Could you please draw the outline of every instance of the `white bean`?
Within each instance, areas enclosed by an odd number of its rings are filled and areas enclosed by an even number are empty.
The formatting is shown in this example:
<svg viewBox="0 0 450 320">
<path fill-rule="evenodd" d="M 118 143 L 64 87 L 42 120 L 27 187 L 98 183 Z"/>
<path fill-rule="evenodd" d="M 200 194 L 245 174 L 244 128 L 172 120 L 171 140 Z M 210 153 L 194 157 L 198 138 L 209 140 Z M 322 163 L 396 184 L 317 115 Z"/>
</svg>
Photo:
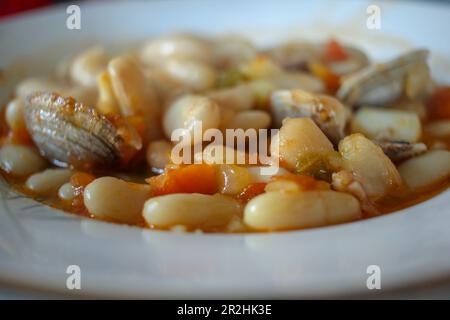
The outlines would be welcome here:
<svg viewBox="0 0 450 320">
<path fill-rule="evenodd" d="M 101 177 L 88 184 L 84 191 L 84 203 L 90 214 L 96 217 L 109 219 L 120 222 L 134 224 L 142 221 L 142 210 L 144 203 L 150 196 L 150 185 L 130 183 L 113 177 Z"/>
<path fill-rule="evenodd" d="M 72 174 L 71 170 L 65 169 L 47 169 L 45 170 L 34 174 L 30 176 L 27 180 L 25 184 L 27 188 L 37 194 L 42 195 L 52 195 L 56 194 L 61 186 L 69 181 Z"/>
<path fill-rule="evenodd" d="M 402 185 L 402 180 L 395 166 L 389 158 L 384 153 L 381 148 L 365 137 L 361 134 L 352 134 L 343 139 L 339 144 L 339 150 L 342 156 L 344 168 L 352 172 L 356 180 L 361 183 L 368 197 L 375 199 L 384 196 L 397 189 Z"/>
<path fill-rule="evenodd" d="M 195 125 L 201 124 L 203 131 L 212 128 L 218 128 L 220 123 L 220 110 L 217 104 L 209 98 L 196 95 L 185 95 L 178 99 L 170 105 L 163 118 L 163 125 L 166 136 L 170 139 L 173 131 L 177 129 L 186 129 L 186 135 L 191 135 L 193 138 L 194 128 Z"/>
<path fill-rule="evenodd" d="M 47 166 L 47 163 L 39 154 L 34 148 L 28 146 L 16 145 L 4 145 L 0 150 L 0 164 L 1 168 L 11 175 L 18 176 L 26 176 L 34 173 L 39 171 L 43 169 Z"/>
<path fill-rule="evenodd" d="M 203 151 L 194 154 L 194 160 L 198 163 L 203 162 L 207 164 L 237 164 L 243 166 L 251 165 L 258 163 L 258 153 L 247 153 L 246 151 L 239 148 L 235 149 L 229 146 L 210 144 L 205 147 Z"/>
<path fill-rule="evenodd" d="M 116 99 L 112 85 L 110 76 L 108 72 L 102 72 L 97 78 L 98 96 L 98 100 L 96 106 L 99 111 L 104 114 L 120 115 L 120 108 L 117 99 Z"/>
<path fill-rule="evenodd" d="M 202 91 L 214 87 L 216 76 L 215 70 L 208 65 L 204 63 L 192 60 L 170 58 L 161 65 L 161 69 L 169 76 L 183 86 L 195 91 Z"/>
<path fill-rule="evenodd" d="M 283 163 L 288 170 L 295 170 L 300 157 L 303 157 L 308 154 L 328 154 L 334 151 L 333 146 L 326 136 L 310 118 L 286 118 L 279 132 L 272 140 L 272 149 L 276 151 L 278 148 L 280 162 Z"/>
<path fill-rule="evenodd" d="M 245 130 L 250 129 L 256 129 L 256 130 L 268 128 L 271 122 L 271 117 L 269 113 L 262 110 L 250 110 L 246 111 L 238 112 L 232 119 L 228 124 L 227 128 L 234 129 L 241 129 Z"/>
<path fill-rule="evenodd" d="M 434 150 L 408 160 L 399 165 L 398 169 L 406 185 L 412 189 L 418 189 L 430 186 L 441 182 L 450 177 L 450 152 L 445 150 Z"/>
<path fill-rule="evenodd" d="M 244 84 L 229 88 L 219 89 L 208 92 L 208 96 L 218 103 L 220 107 L 233 110 L 240 111 L 251 109 L 255 103 L 255 99 L 254 94 L 252 88 L 248 85 Z"/>
<path fill-rule="evenodd" d="M 163 228 L 167 228 L 176 225 L 183 225 L 192 228 L 207 229 L 223 227 L 230 221 L 233 216 L 241 214 L 241 206 L 237 201 L 229 197 L 221 195 L 207 195 L 193 193 L 195 194 L 174 194 L 156 197 L 146 201 L 143 211 L 144 218 L 149 225 Z"/>
<path fill-rule="evenodd" d="M 10 129 L 14 131 L 26 130 L 26 127 L 24 117 L 24 99 L 21 97 L 16 97 L 15 99 L 11 100 L 8 104 L 6 108 L 5 119 Z"/>
<path fill-rule="evenodd" d="M 237 35 L 229 35 L 221 37 L 215 40 L 213 45 L 214 57 L 215 63 L 220 66 L 224 66 L 228 68 L 236 67 L 255 58 L 258 53 L 257 49 L 253 45 L 249 40 L 241 36 Z"/>
<path fill-rule="evenodd" d="M 275 166 L 273 169 L 275 173 L 272 175 L 265 175 L 261 174 L 261 169 L 265 167 L 259 166 L 252 166 L 247 168 L 252 178 L 252 183 L 265 182 L 269 182 L 273 176 L 281 176 L 286 174 L 290 172 L 289 171 L 283 168 L 279 167 L 275 168 Z"/>
<path fill-rule="evenodd" d="M 145 75 L 149 81 L 153 83 L 155 87 L 159 97 L 161 106 L 164 108 L 172 101 L 176 98 L 183 94 L 189 93 L 190 91 L 188 88 L 184 87 L 179 83 L 166 74 L 161 68 L 157 67 L 144 67 L 143 70 Z"/>
<path fill-rule="evenodd" d="M 409 111 L 365 107 L 359 110 L 353 118 L 352 123 L 352 132 L 358 132 L 363 134 L 369 138 L 383 140 L 417 142 L 420 137 L 422 132 L 421 123 L 419 117 L 416 113 Z"/>
<path fill-rule="evenodd" d="M 45 78 L 27 78 L 18 84 L 16 88 L 16 95 L 25 99 L 29 95 L 33 93 L 38 91 L 42 92 L 46 91 L 51 92 L 55 92 L 61 95 L 66 97 L 71 96 L 77 100 L 86 104 L 92 106 L 96 103 L 97 93 L 96 88 L 93 88 L 81 86 L 71 86 L 65 83 L 51 79 Z"/>
<path fill-rule="evenodd" d="M 75 191 L 73 186 L 70 182 L 66 182 L 68 183 L 65 183 L 59 188 L 58 193 L 58 197 L 63 200 L 66 201 L 70 201 L 74 199 L 75 197 Z"/>
<path fill-rule="evenodd" d="M 295 181 L 291 181 L 286 179 L 278 179 L 280 180 L 269 181 L 265 187 L 265 189 L 264 187 L 265 192 L 300 192 L 301 190 L 301 186 L 297 183 Z"/>
<path fill-rule="evenodd" d="M 158 138 L 160 134 L 159 118 L 161 112 L 159 104 L 159 99 L 155 88 L 152 82 L 147 79 L 143 73 L 142 69 L 132 56 L 120 56 L 110 61 L 108 65 L 108 71 L 113 90 L 123 116 L 143 116 L 146 124 L 146 131 L 145 135 L 148 141 Z"/>
<path fill-rule="evenodd" d="M 92 87 L 96 85 L 97 81 L 97 76 L 106 68 L 109 58 L 102 47 L 95 47 L 87 50 L 83 52 L 74 59 L 70 70 L 70 74 L 73 81 L 83 86 L 88 86 Z"/>
<path fill-rule="evenodd" d="M 331 191 L 309 191 L 297 193 L 273 192 L 265 193 L 254 198 L 247 203 L 244 212 L 244 222 L 251 227 L 258 230 L 282 230 L 317 227 L 346 222 L 355 220 L 361 217 L 361 212 L 358 200 L 352 196 L 346 193 Z"/>
<path fill-rule="evenodd" d="M 16 90 L 16 95 L 25 98 L 32 93 L 39 91 L 52 91 L 60 93 L 65 92 L 70 88 L 69 86 L 48 78 L 27 78 L 22 81 L 17 85 Z"/>
<path fill-rule="evenodd" d="M 248 185 L 252 182 L 251 176 L 247 168 L 234 165 L 228 165 L 224 164 L 219 166 L 219 188 L 221 193 L 229 195 L 235 195 L 239 193 Z"/>
<path fill-rule="evenodd" d="M 140 57 L 143 62 L 150 65 L 158 64 L 164 61 L 165 59 L 173 57 L 208 62 L 212 60 L 211 50 L 207 42 L 195 36 L 189 35 L 177 34 L 149 41 L 142 49 L 140 53 Z"/>
</svg>

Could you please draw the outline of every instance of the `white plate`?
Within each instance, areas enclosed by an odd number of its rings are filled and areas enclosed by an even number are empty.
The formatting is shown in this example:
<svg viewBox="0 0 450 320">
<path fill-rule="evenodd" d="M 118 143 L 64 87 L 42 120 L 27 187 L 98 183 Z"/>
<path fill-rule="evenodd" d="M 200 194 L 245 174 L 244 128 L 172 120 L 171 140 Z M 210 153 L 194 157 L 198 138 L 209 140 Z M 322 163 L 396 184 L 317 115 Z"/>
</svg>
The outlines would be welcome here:
<svg viewBox="0 0 450 320">
<path fill-rule="evenodd" d="M 0 214 L 0 279 L 6 282 L 66 293 L 74 293 L 66 288 L 66 267 L 77 264 L 81 269 L 81 289 L 75 293 L 92 296 L 127 297 L 301 297 L 334 296 L 369 293 L 366 284 L 368 265 L 378 265 L 381 269 L 381 280 L 383 291 L 441 278 L 450 274 L 450 190 L 412 208 L 367 221 L 311 230 L 270 234 L 222 235 L 177 234 L 153 231 L 84 219 L 42 206 L 31 200 L 18 196 L 3 183 L 1 187 Z M 0 24 L 0 66 L 4 68 L 16 61 L 7 72 L 9 85 L 17 80 L 17 73 L 42 73 L 61 56 L 92 42 L 112 43 L 130 42 L 170 31 L 193 31 L 206 33 L 243 32 L 262 45 L 290 37 L 316 37 L 323 39 L 333 35 L 361 46 L 377 59 L 392 56 L 410 47 L 423 46 L 431 48 L 433 72 L 442 80 L 449 79 L 450 72 L 449 61 L 441 57 L 450 56 L 450 45 L 443 34 L 450 26 L 450 9 L 446 6 L 412 3 L 381 3 L 381 30 L 367 30 L 366 25 L 368 3 L 354 2 L 246 1 L 163 1 L 127 3 L 97 3 L 81 5 L 81 31 L 70 31 L 65 28 L 66 12 L 63 6 L 6 20 Z M 2 86 L 1 99 L 6 100 L 12 86 Z M 33 57 L 34 65 L 17 59 L 24 56 Z"/>
</svg>

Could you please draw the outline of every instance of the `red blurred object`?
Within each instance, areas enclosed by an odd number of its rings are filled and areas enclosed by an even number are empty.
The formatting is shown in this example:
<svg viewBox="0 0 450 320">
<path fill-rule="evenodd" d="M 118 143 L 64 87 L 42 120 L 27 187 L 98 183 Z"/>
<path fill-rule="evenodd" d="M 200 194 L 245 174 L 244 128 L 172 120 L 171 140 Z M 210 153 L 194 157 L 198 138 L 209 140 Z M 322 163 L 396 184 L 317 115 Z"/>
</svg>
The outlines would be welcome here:
<svg viewBox="0 0 450 320">
<path fill-rule="evenodd" d="M 3 17 L 19 13 L 20 12 L 26 11 L 37 8 L 45 6 L 52 4 L 53 0 L 2 0 L 0 3 L 0 17 Z"/>
<path fill-rule="evenodd" d="M 326 47 L 325 58 L 329 61 L 342 61 L 347 59 L 348 58 L 348 54 L 345 49 L 340 43 L 333 39 L 332 39 L 327 43 Z"/>
</svg>

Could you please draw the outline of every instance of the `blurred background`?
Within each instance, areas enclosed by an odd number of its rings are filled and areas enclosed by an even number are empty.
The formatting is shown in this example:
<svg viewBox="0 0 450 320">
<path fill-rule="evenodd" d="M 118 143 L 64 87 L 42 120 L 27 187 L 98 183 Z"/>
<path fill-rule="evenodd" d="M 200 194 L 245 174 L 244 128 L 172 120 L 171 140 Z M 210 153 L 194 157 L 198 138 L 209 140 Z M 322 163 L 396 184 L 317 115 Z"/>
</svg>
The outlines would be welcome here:
<svg viewBox="0 0 450 320">
<path fill-rule="evenodd" d="M 68 3 L 89 2 L 112 1 L 118 1 L 116 0 L 84 0 L 80 1 L 75 0 L 69 1 L 71 0 L 0 0 L 0 19 L 17 14 L 28 11 L 56 4 L 63 3 Z M 426 2 L 439 2 L 443 3 L 446 2 L 450 3 L 450 0 L 411 0 L 409 1 Z M 141 0 L 144 1 L 175 1 L 173 0 Z M 398 0 L 401 1 L 408 1 L 406 0 Z M 216 0 L 210 0 L 213 1 L 218 1 Z M 177 0 L 182 1 L 184 0 Z"/>
</svg>

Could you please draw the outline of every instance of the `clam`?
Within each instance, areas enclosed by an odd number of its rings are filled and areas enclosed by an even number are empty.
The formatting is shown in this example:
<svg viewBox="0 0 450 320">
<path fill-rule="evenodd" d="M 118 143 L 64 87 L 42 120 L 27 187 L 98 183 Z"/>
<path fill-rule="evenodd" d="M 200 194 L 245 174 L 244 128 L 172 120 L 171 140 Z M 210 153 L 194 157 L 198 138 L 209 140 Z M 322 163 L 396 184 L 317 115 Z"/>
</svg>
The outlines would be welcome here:
<svg viewBox="0 0 450 320">
<path fill-rule="evenodd" d="M 27 128 L 41 154 L 57 166 L 83 168 L 112 165 L 121 159 L 125 143 L 114 124 L 103 115 L 92 108 L 76 101 L 72 97 L 66 98 L 55 93 L 43 92 L 37 92 L 27 96 L 25 107 L 25 119 Z"/>
<path fill-rule="evenodd" d="M 382 64 L 374 65 L 369 66 L 361 70 L 344 77 L 341 86 L 336 95 L 338 99 L 347 104 L 352 106 L 359 105 L 364 105 L 383 106 L 395 100 L 403 95 L 413 98 L 419 97 L 426 92 L 430 81 L 430 72 L 426 60 L 429 54 L 429 50 L 418 49 L 406 53 L 392 60 Z"/>
<path fill-rule="evenodd" d="M 345 127 L 349 114 L 349 110 L 336 99 L 330 96 L 318 94 L 315 94 L 299 89 L 293 90 L 278 90 L 273 92 L 271 96 L 271 111 L 275 125 L 280 127 L 284 118 L 289 118 L 308 117 L 312 119 L 327 137 L 336 145 L 343 137 Z"/>
<path fill-rule="evenodd" d="M 423 143 L 413 143 L 402 141 L 372 141 L 376 144 L 381 147 L 383 151 L 392 161 L 396 163 L 419 155 L 425 153 L 427 150 L 427 146 Z"/>
</svg>

